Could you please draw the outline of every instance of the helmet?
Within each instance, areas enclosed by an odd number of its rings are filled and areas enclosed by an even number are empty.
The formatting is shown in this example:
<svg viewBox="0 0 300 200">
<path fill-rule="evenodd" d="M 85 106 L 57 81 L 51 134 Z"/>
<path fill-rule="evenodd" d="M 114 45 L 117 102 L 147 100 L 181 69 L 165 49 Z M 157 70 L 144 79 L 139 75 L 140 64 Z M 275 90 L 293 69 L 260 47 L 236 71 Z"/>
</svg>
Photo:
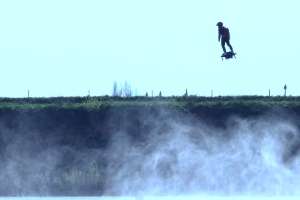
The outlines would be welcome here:
<svg viewBox="0 0 300 200">
<path fill-rule="evenodd" d="M 222 22 L 218 22 L 216 25 L 216 26 L 220 26 L 218 27 L 223 26 L 223 23 Z"/>
</svg>

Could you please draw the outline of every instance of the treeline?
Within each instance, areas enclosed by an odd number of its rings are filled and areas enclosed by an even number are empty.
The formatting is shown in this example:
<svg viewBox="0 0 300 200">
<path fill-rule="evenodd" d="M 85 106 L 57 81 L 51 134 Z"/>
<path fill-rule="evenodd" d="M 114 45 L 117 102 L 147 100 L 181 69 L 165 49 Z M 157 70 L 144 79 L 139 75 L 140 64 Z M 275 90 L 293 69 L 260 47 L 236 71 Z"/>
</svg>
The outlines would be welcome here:
<svg viewBox="0 0 300 200">
<path fill-rule="evenodd" d="M 266 96 L 219 96 L 213 97 L 197 96 L 193 95 L 189 96 L 185 95 L 181 96 L 169 96 L 165 97 L 161 95 L 155 96 L 115 96 L 111 96 L 105 95 L 107 96 L 96 96 L 74 97 L 41 97 L 19 98 L 0 98 L 0 103 L 18 103 L 23 104 L 21 103 L 42 104 L 63 104 L 84 103 L 92 101 L 94 102 L 101 101 L 148 101 L 159 100 L 163 101 L 194 102 L 201 102 L 206 101 L 213 102 L 236 101 L 262 101 L 266 102 L 270 101 L 274 102 L 286 101 L 293 102 L 300 102 L 300 96 L 291 96 L 287 97 L 281 96 L 270 96 L 272 97 Z"/>
</svg>

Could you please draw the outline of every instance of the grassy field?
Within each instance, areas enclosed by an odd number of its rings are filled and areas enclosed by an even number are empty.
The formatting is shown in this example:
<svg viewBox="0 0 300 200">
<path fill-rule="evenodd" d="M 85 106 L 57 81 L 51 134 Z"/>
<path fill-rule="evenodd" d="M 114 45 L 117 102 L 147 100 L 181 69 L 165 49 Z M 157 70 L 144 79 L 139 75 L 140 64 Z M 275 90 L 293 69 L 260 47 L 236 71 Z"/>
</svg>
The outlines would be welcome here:
<svg viewBox="0 0 300 200">
<path fill-rule="evenodd" d="M 122 97 L 98 96 L 100 97 L 62 97 L 40 98 L 0 98 L 0 109 L 10 109 L 14 110 L 25 109 L 45 109 L 49 108 L 64 109 L 101 109 L 109 107 L 139 106 L 156 106 L 184 108 L 205 107 L 262 107 L 266 108 L 271 107 L 300 107 L 300 97 L 288 97 L 278 96 L 274 97 L 258 96 L 230 96 L 208 97 L 198 97 L 196 96 L 182 97 Z"/>
</svg>

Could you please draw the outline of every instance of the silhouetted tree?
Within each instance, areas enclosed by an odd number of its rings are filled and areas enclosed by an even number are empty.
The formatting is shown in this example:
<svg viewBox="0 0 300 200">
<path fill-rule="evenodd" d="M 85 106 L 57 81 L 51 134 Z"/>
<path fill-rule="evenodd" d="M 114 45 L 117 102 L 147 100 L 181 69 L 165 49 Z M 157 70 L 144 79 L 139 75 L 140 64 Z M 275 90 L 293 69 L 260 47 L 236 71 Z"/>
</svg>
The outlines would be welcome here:
<svg viewBox="0 0 300 200">
<path fill-rule="evenodd" d="M 284 88 L 284 95 L 286 98 L 286 94 L 287 86 L 285 83 Z"/>
<path fill-rule="evenodd" d="M 159 93 L 159 97 L 162 97 L 162 92 L 160 91 Z"/>
<path fill-rule="evenodd" d="M 123 86 L 119 87 L 117 82 L 115 81 L 113 85 L 112 96 L 117 97 L 115 96 L 126 97 L 131 97 L 132 95 L 132 90 L 130 84 L 126 81 L 125 81 Z M 136 92 L 137 94 L 137 91 Z"/>
<path fill-rule="evenodd" d="M 188 90 L 186 89 L 184 96 L 184 97 L 188 97 Z"/>
<path fill-rule="evenodd" d="M 132 96 L 132 92 L 131 87 L 127 81 L 125 81 L 123 88 L 123 95 L 126 97 L 131 97 Z"/>
<path fill-rule="evenodd" d="M 146 92 L 145 96 L 148 97 L 148 92 Z"/>
<path fill-rule="evenodd" d="M 88 93 L 86 97 L 87 100 L 91 99 L 90 98 L 90 90 L 89 88 Z"/>
<path fill-rule="evenodd" d="M 116 80 L 113 84 L 113 87 L 112 96 L 114 96 L 114 97 L 119 95 L 118 88 Z"/>
</svg>

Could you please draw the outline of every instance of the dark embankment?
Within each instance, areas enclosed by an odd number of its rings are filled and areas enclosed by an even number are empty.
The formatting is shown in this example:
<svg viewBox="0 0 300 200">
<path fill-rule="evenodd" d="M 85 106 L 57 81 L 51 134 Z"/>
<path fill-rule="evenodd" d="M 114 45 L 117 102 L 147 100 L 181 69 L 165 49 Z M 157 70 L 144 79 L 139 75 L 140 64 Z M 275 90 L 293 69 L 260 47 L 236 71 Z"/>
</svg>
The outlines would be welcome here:
<svg viewBox="0 0 300 200">
<path fill-rule="evenodd" d="M 282 163 L 293 163 L 298 154 L 299 144 L 298 139 L 298 129 L 300 125 L 300 108 L 294 99 L 291 103 L 286 100 L 273 104 L 263 100 L 259 103 L 240 100 L 226 105 L 223 101 L 201 103 L 189 102 L 184 100 L 165 102 L 161 100 L 157 103 L 150 101 L 141 104 L 135 99 L 129 103 L 113 104 L 121 99 L 108 103 L 98 102 L 80 106 L 72 106 L 74 103 L 52 105 L 47 102 L 32 102 L 29 107 L 25 101 L 14 105 L 10 102 L 0 109 L 0 183 L 0 195 L 120 195 L 145 193 L 154 194 L 174 193 L 211 192 L 229 193 L 248 192 L 249 186 L 240 188 L 241 179 L 237 178 L 229 181 L 234 183 L 230 188 L 224 187 L 224 177 L 220 175 L 214 179 L 204 179 L 203 175 L 213 177 L 211 170 L 217 163 L 206 163 L 207 168 L 205 174 L 199 171 L 189 175 L 188 171 L 195 171 L 200 165 L 197 160 L 201 157 L 199 152 L 211 152 L 213 157 L 218 154 L 212 152 L 225 151 L 218 148 L 235 136 L 246 133 L 257 135 L 260 131 L 264 132 L 257 138 L 264 138 L 266 130 L 278 135 L 286 130 L 287 138 L 292 138 L 289 143 L 289 149 L 284 149 L 279 156 Z M 264 186 L 265 190 L 261 191 L 254 187 L 259 192 L 270 191 L 266 185 L 273 180 L 272 173 L 268 171 L 270 179 Z M 243 157 L 247 157 L 248 153 L 232 163 L 248 163 Z M 239 152 L 243 139 L 234 142 L 238 145 L 233 152 Z M 208 162 L 206 158 L 202 158 L 201 163 Z M 178 138 L 173 143 L 171 138 Z M 181 157 L 183 152 L 187 152 L 185 156 Z M 213 142 L 202 143 L 204 140 Z M 197 155 L 197 157 L 190 157 L 190 155 Z M 225 166 L 220 170 L 226 170 Z M 190 151 L 185 150 L 188 146 Z M 164 148 L 170 146 L 169 150 Z M 195 180 L 191 181 L 194 176 Z"/>
</svg>

